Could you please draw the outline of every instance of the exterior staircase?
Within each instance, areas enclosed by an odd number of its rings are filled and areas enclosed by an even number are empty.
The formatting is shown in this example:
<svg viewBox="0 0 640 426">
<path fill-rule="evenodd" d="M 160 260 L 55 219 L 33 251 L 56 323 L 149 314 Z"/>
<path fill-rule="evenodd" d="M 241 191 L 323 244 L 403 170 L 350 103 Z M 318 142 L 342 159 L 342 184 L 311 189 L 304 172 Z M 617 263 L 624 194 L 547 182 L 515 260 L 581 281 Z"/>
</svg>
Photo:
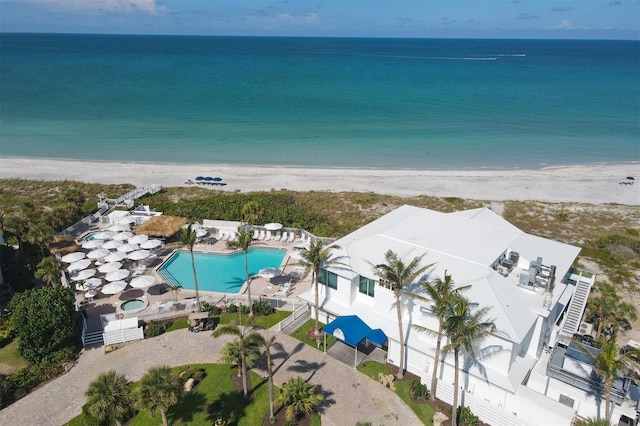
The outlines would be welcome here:
<svg viewBox="0 0 640 426">
<path fill-rule="evenodd" d="M 560 334 L 560 343 L 567 346 L 574 334 L 578 331 L 587 301 L 589 295 L 592 287 L 595 282 L 595 275 L 589 278 L 584 277 L 581 272 L 578 276 L 574 274 L 571 278 L 576 281 L 576 288 L 572 297 L 566 313 L 565 321 Z"/>
</svg>

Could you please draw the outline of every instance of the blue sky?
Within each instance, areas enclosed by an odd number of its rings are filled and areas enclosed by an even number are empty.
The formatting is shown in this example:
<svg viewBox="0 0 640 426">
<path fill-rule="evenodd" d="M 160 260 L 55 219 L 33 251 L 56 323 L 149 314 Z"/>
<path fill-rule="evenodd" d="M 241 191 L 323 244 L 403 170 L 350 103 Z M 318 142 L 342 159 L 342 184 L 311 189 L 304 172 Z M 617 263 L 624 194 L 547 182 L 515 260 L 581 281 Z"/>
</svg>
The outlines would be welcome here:
<svg viewBox="0 0 640 426">
<path fill-rule="evenodd" d="M 640 39 L 640 0 L 394 0 L 164 0 L 0 0 L 0 32 L 48 32 L 138 34 L 241 35 L 288 36 L 402 37 L 483 38 L 580 38 L 603 39 Z"/>
</svg>

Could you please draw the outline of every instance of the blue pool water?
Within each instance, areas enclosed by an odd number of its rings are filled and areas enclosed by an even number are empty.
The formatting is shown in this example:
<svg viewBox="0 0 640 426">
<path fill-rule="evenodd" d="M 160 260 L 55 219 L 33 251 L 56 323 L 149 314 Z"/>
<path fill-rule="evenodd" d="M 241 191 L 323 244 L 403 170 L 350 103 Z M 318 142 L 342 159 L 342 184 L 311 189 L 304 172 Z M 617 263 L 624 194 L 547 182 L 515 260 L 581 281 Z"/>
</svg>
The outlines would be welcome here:
<svg viewBox="0 0 640 426">
<path fill-rule="evenodd" d="M 226 293 L 238 293 L 245 282 L 244 257 L 241 251 L 228 254 L 206 253 L 194 253 L 194 258 L 198 280 L 199 291 L 208 291 Z M 185 289 L 194 290 L 193 274 L 189 252 L 177 251 L 157 271 L 167 282 L 179 282 Z M 264 268 L 280 267 L 287 250 L 264 248 L 251 248 L 248 252 L 249 275 L 254 275 Z"/>
<path fill-rule="evenodd" d="M 124 311 L 130 311 L 139 309 L 143 307 L 145 303 L 141 300 L 137 299 L 131 299 L 121 304 L 120 308 Z"/>
</svg>

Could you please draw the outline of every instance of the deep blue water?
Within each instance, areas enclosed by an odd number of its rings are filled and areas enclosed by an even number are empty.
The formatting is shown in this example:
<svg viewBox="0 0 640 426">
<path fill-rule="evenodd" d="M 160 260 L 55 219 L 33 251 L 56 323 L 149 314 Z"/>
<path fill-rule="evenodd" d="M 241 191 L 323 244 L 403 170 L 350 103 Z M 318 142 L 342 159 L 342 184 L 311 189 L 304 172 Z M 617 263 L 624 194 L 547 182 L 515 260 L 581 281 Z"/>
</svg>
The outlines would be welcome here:
<svg viewBox="0 0 640 426">
<path fill-rule="evenodd" d="M 436 169 L 459 168 L 535 168 L 547 165 L 640 160 L 640 41 L 382 39 L 221 37 L 0 34 L 0 155 L 130 161 Z"/>
</svg>

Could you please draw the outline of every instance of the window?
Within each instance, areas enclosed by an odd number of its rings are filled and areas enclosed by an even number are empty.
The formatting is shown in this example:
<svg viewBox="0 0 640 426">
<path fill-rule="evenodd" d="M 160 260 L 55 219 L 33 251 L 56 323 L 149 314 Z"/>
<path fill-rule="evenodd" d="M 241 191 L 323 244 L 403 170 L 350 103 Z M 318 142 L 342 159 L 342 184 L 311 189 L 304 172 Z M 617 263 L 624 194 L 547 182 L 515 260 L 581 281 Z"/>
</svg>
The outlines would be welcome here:
<svg viewBox="0 0 640 426">
<path fill-rule="evenodd" d="M 359 292 L 367 295 L 371 297 L 375 297 L 374 296 L 375 281 L 362 276 L 360 276 L 359 283 Z"/>
<path fill-rule="evenodd" d="M 328 287 L 333 289 L 337 289 L 337 280 L 338 278 L 337 274 L 330 272 L 325 269 L 320 269 L 317 278 L 319 283 L 324 285 L 328 285 Z"/>
</svg>

